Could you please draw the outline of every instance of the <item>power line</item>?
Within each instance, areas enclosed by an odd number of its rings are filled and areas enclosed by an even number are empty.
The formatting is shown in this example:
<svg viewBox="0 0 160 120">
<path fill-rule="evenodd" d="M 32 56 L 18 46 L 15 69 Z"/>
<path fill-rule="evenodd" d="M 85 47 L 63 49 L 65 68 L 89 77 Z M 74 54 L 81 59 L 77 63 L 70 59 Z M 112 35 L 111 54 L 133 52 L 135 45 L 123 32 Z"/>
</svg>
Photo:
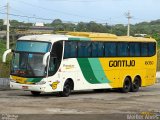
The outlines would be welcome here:
<svg viewBox="0 0 160 120">
<path fill-rule="evenodd" d="M 85 16 L 76 15 L 71 13 L 65 12 L 64 12 L 57 10 L 53 9 L 45 8 L 41 6 L 30 4 L 32 3 L 25 2 L 22 0 L 14 0 L 17 1 L 21 1 L 22 4 L 23 2 L 23 4 L 31 6 L 35 8 L 36 6 L 36 8 L 46 10 L 48 12 L 54 12 L 67 15 L 78 17 L 83 18 L 81 17 L 89 19 L 93 19 L 94 18 L 90 18 Z M 12 16 L 22 17 L 29 18 L 27 19 L 32 18 L 32 19 L 35 18 L 33 19 L 45 20 L 49 21 L 54 20 L 49 18 L 50 19 L 48 19 L 40 17 L 37 17 L 33 16 L 35 17 L 31 16 L 33 17 L 24 15 L 22 16 L 23 15 L 12 14 Z M 117 18 L 116 19 L 120 17 L 115 17 L 115 18 L 106 18 L 105 20 L 103 19 L 98 19 L 103 22 L 103 21 L 105 22 L 100 24 L 104 24 L 109 23 L 107 22 L 111 20 L 109 19 L 112 19 L 113 22 L 113 19 Z M 20 11 L 22 14 L 22 11 L 20 10 L 16 10 L 18 9 L 10 8 L 13 9 L 15 11 Z M 67 0 L 59 0 L 62 1 L 69 1 Z M 70 22 L 72 21 L 68 21 L 66 22 Z M 79 22 L 75 22 L 73 23 L 77 23 Z M 94 21 L 97 23 L 99 22 Z M 83 1 L 87 2 L 84 0 Z M 89 1 L 92 2 L 94 1 Z M 57 0 L 53 0 L 55 1 Z M 81 0 L 80 0 L 81 2 L 82 0 Z M 90 0 L 86 0 L 88 1 Z"/>
<path fill-rule="evenodd" d="M 0 8 L 0 10 L 3 10 L 7 8 L 5 8 Z"/>
<path fill-rule="evenodd" d="M 12 7 L 10 7 L 11 11 L 14 11 L 19 12 L 23 14 L 27 14 L 21 10 L 16 9 Z"/>
<path fill-rule="evenodd" d="M 5 8 L 7 6 L 0 6 L 0 8 Z"/>
<path fill-rule="evenodd" d="M 2 10 L 6 9 L 6 6 L 0 6 L 0 10 Z"/>
<path fill-rule="evenodd" d="M 83 16 L 79 15 L 66 12 L 60 11 L 55 9 L 51 9 L 40 6 L 31 4 L 32 3 L 24 2 L 23 0 L 18 0 L 18 1 L 22 1 L 20 2 L 23 3 L 23 4 L 31 6 L 35 8 L 35 7 L 39 9 L 42 9 L 48 12 L 52 12 L 53 13 L 54 12 L 65 15 L 77 17 L 81 18 L 90 19 L 94 19 L 96 18 L 86 17 L 88 16 Z M 106 21 L 106 19 L 104 20 L 105 19 L 100 19 L 98 20 L 105 21 Z M 17 1 L 17 0 L 14 0 L 16 1 Z M 109 18 L 108 19 L 109 21 Z"/>
<path fill-rule="evenodd" d="M 31 16 L 16 14 L 11 13 L 8 15 L 12 16 L 24 18 L 30 19 L 34 19 L 48 21 L 52 21 L 55 19 L 47 18 L 37 17 L 34 15 L 35 16 Z M 70 21 L 63 21 L 63 23 L 70 23 L 77 24 L 81 22 L 79 21 L 80 22 Z M 95 23 L 105 25 L 108 23 L 102 23 L 104 22 L 99 23 L 101 22 L 97 22 Z M 5 14 L 6 16 L 6 13 L 4 12 L 0 12 L 0 14 Z M 84 22 L 82 23 L 86 23 L 86 24 L 90 22 Z M 111 20 L 112 19 L 113 22 L 113 19 L 112 18 L 109 19 Z M 116 22 L 115 20 L 114 22 Z"/>
<path fill-rule="evenodd" d="M 29 18 L 42 20 L 49 21 L 53 21 L 53 19 L 49 18 L 45 18 L 32 16 L 28 16 L 24 15 L 14 14 L 10 13 L 9 15 L 12 16 L 25 18 Z M 69 23 L 80 23 L 78 22 L 68 21 L 64 21 L 62 22 Z M 0 12 L 0 14 L 7 14 L 4 12 Z"/>
<path fill-rule="evenodd" d="M 38 17 L 28 16 L 15 14 L 10 13 L 9 15 L 18 17 L 29 18 L 39 19 L 44 20 L 48 20 L 49 21 L 54 19 L 50 19 Z M 5 14 L 7 13 L 1 12 L 0 11 L 1 14 Z"/>
<path fill-rule="evenodd" d="M 9 13 L 10 16 L 13 16 L 25 18 L 29 18 L 42 20 L 49 21 L 53 21 L 53 19 L 49 18 L 45 18 L 32 16 L 21 15 L 17 14 Z M 76 24 L 80 22 L 67 21 L 62 21 L 65 23 L 75 23 Z M 96 23 L 105 25 L 107 23 L 100 23 L 96 22 Z M 0 14 L 7 14 L 4 12 L 0 12 Z M 85 23 L 85 22 L 84 21 L 84 23 Z"/>
<path fill-rule="evenodd" d="M 84 3 L 89 2 L 91 3 L 96 2 L 101 2 L 106 0 L 96 1 L 98 0 L 44 0 L 46 1 L 59 2 L 80 2 Z"/>
</svg>

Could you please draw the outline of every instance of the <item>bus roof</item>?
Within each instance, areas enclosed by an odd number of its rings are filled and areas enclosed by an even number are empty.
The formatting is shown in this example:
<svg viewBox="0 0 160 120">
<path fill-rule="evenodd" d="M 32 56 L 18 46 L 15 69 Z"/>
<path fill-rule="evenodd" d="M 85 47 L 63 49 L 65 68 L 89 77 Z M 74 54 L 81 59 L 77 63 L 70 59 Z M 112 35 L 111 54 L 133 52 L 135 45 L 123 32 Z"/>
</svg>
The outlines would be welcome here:
<svg viewBox="0 0 160 120">
<path fill-rule="evenodd" d="M 48 34 L 38 35 L 34 35 L 24 36 L 18 39 L 19 40 L 25 40 L 38 41 L 51 42 L 53 43 L 60 40 L 79 40 L 83 41 L 83 40 L 87 41 L 85 40 L 91 41 L 89 40 L 94 41 L 128 41 L 128 42 L 130 41 L 135 42 L 133 41 L 138 42 L 153 42 L 157 41 L 152 38 L 148 38 L 136 37 L 121 36 L 117 36 L 113 34 L 104 33 L 100 33 L 84 32 L 68 32 L 68 33 L 64 35 L 60 34 L 62 35 L 56 34 Z"/>
<path fill-rule="evenodd" d="M 68 35 L 64 35 L 50 34 L 44 34 L 40 35 L 30 35 L 21 37 L 17 40 L 26 40 L 37 41 L 52 42 L 52 43 L 56 41 L 63 40 L 68 40 Z"/>
<path fill-rule="evenodd" d="M 66 34 L 74 36 L 80 36 L 87 37 L 94 41 L 130 41 L 134 42 L 132 41 L 139 42 L 156 42 L 156 40 L 152 38 L 135 37 L 129 36 L 117 36 L 113 34 L 105 33 L 100 33 L 86 32 L 70 32 Z"/>
</svg>

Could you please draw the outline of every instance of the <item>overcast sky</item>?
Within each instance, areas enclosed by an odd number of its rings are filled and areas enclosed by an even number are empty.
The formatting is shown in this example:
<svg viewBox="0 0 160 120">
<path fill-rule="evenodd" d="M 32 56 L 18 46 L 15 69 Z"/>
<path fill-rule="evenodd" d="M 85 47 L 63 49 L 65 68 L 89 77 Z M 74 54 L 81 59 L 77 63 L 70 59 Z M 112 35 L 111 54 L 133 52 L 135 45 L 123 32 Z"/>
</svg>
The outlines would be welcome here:
<svg viewBox="0 0 160 120">
<path fill-rule="evenodd" d="M 131 23 L 136 24 L 134 23 L 145 21 L 160 19 L 160 0 L 9 0 L 10 2 L 10 13 L 16 15 L 35 17 L 39 17 L 44 18 L 50 20 L 43 20 L 31 18 L 20 17 L 10 16 L 11 19 L 14 19 L 22 21 L 37 22 L 50 22 L 55 19 L 58 18 L 62 19 L 64 21 L 80 22 L 81 21 L 85 22 L 94 21 L 100 23 L 117 24 L 121 23 L 123 24 L 127 24 L 127 20 L 125 17 L 125 13 L 129 11 L 131 12 L 131 16 L 133 16 L 132 20 L 131 18 Z M 6 15 L 2 14 L 6 11 L 4 6 L 6 5 L 6 0 L 0 0 L 0 19 L 5 19 Z"/>
</svg>

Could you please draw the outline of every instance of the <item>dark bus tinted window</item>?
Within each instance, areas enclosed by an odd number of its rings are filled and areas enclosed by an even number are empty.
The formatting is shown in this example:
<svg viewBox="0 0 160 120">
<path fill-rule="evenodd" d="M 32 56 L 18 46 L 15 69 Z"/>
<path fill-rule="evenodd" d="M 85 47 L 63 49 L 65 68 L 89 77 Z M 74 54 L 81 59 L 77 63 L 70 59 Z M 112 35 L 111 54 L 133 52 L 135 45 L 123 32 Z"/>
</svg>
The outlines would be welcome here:
<svg viewBox="0 0 160 120">
<path fill-rule="evenodd" d="M 57 41 L 59 42 L 55 42 L 53 45 L 52 49 L 52 53 L 50 54 L 54 55 L 55 58 L 56 56 L 58 60 L 61 60 L 62 56 L 63 46 L 63 41 Z"/>
<path fill-rule="evenodd" d="M 78 57 L 91 57 L 91 42 L 78 42 Z"/>
<path fill-rule="evenodd" d="M 77 56 L 77 42 L 73 41 L 66 41 L 65 44 L 64 57 L 65 58 L 76 58 Z"/>
<path fill-rule="evenodd" d="M 103 57 L 104 55 L 104 45 L 101 41 L 101 43 L 99 43 L 98 48 L 98 57 Z"/>
<path fill-rule="evenodd" d="M 92 45 L 92 57 L 103 57 L 104 49 L 103 43 L 99 42 L 93 42 Z"/>
<path fill-rule="evenodd" d="M 134 56 L 132 57 L 136 56 L 138 57 L 139 55 L 140 57 L 140 43 L 130 43 L 130 48 L 129 46 L 130 50 L 130 56 Z"/>
<path fill-rule="evenodd" d="M 93 42 L 92 45 L 92 57 L 97 57 L 98 55 L 98 50 L 99 52 L 98 46 L 98 42 Z"/>
<path fill-rule="evenodd" d="M 148 43 L 141 43 L 141 56 L 148 56 Z"/>
<path fill-rule="evenodd" d="M 149 43 L 148 45 L 149 51 L 148 52 L 149 56 L 151 56 L 155 55 L 156 49 L 156 44 L 154 43 Z"/>
<path fill-rule="evenodd" d="M 151 42 L 153 43 L 146 42 L 142 43 L 143 42 L 110 42 L 90 41 L 65 41 L 65 47 L 64 54 L 64 58 L 81 58 L 86 57 L 90 58 L 103 57 L 130 57 L 145 57 L 152 56 L 155 54 L 156 50 L 156 43 Z"/>
<path fill-rule="evenodd" d="M 105 43 L 105 56 L 108 57 L 116 56 L 117 54 L 117 49 L 116 51 L 117 46 L 116 48 L 117 43 Z"/>
<path fill-rule="evenodd" d="M 129 52 L 128 49 L 129 51 L 128 46 L 129 48 L 128 44 L 129 43 L 118 43 L 118 56 L 128 56 L 129 54 Z"/>
</svg>

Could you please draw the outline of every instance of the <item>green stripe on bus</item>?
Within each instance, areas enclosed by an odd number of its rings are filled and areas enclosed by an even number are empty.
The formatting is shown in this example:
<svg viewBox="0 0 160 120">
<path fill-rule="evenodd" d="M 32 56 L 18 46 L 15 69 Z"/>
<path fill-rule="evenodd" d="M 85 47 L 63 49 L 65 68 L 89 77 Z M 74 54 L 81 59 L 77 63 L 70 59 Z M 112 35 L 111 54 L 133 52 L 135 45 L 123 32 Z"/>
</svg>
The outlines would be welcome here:
<svg viewBox="0 0 160 120">
<path fill-rule="evenodd" d="M 76 40 L 74 41 L 78 40 L 76 41 L 80 40 L 85 41 L 90 41 L 92 39 L 88 38 L 81 38 L 71 37 L 67 39 L 70 40 Z"/>
<path fill-rule="evenodd" d="M 100 83 L 96 78 L 90 65 L 88 58 L 79 58 L 77 59 L 80 66 L 82 72 L 86 80 L 90 83 L 95 84 Z"/>
<path fill-rule="evenodd" d="M 102 67 L 100 62 L 98 58 L 90 58 L 88 59 L 93 72 L 94 72 L 94 74 L 97 79 L 100 83 L 109 83 L 110 82 L 107 78 Z"/>
<path fill-rule="evenodd" d="M 105 74 L 98 59 L 99 58 L 92 58 L 94 59 L 89 58 L 91 59 L 85 58 L 79 58 L 77 59 L 80 66 L 82 72 L 85 78 L 88 82 L 93 84 L 104 83 L 109 83 L 109 80 L 107 79 Z"/>
<path fill-rule="evenodd" d="M 28 78 L 26 82 L 33 82 L 34 83 L 39 82 L 43 79 L 41 78 Z"/>
</svg>

